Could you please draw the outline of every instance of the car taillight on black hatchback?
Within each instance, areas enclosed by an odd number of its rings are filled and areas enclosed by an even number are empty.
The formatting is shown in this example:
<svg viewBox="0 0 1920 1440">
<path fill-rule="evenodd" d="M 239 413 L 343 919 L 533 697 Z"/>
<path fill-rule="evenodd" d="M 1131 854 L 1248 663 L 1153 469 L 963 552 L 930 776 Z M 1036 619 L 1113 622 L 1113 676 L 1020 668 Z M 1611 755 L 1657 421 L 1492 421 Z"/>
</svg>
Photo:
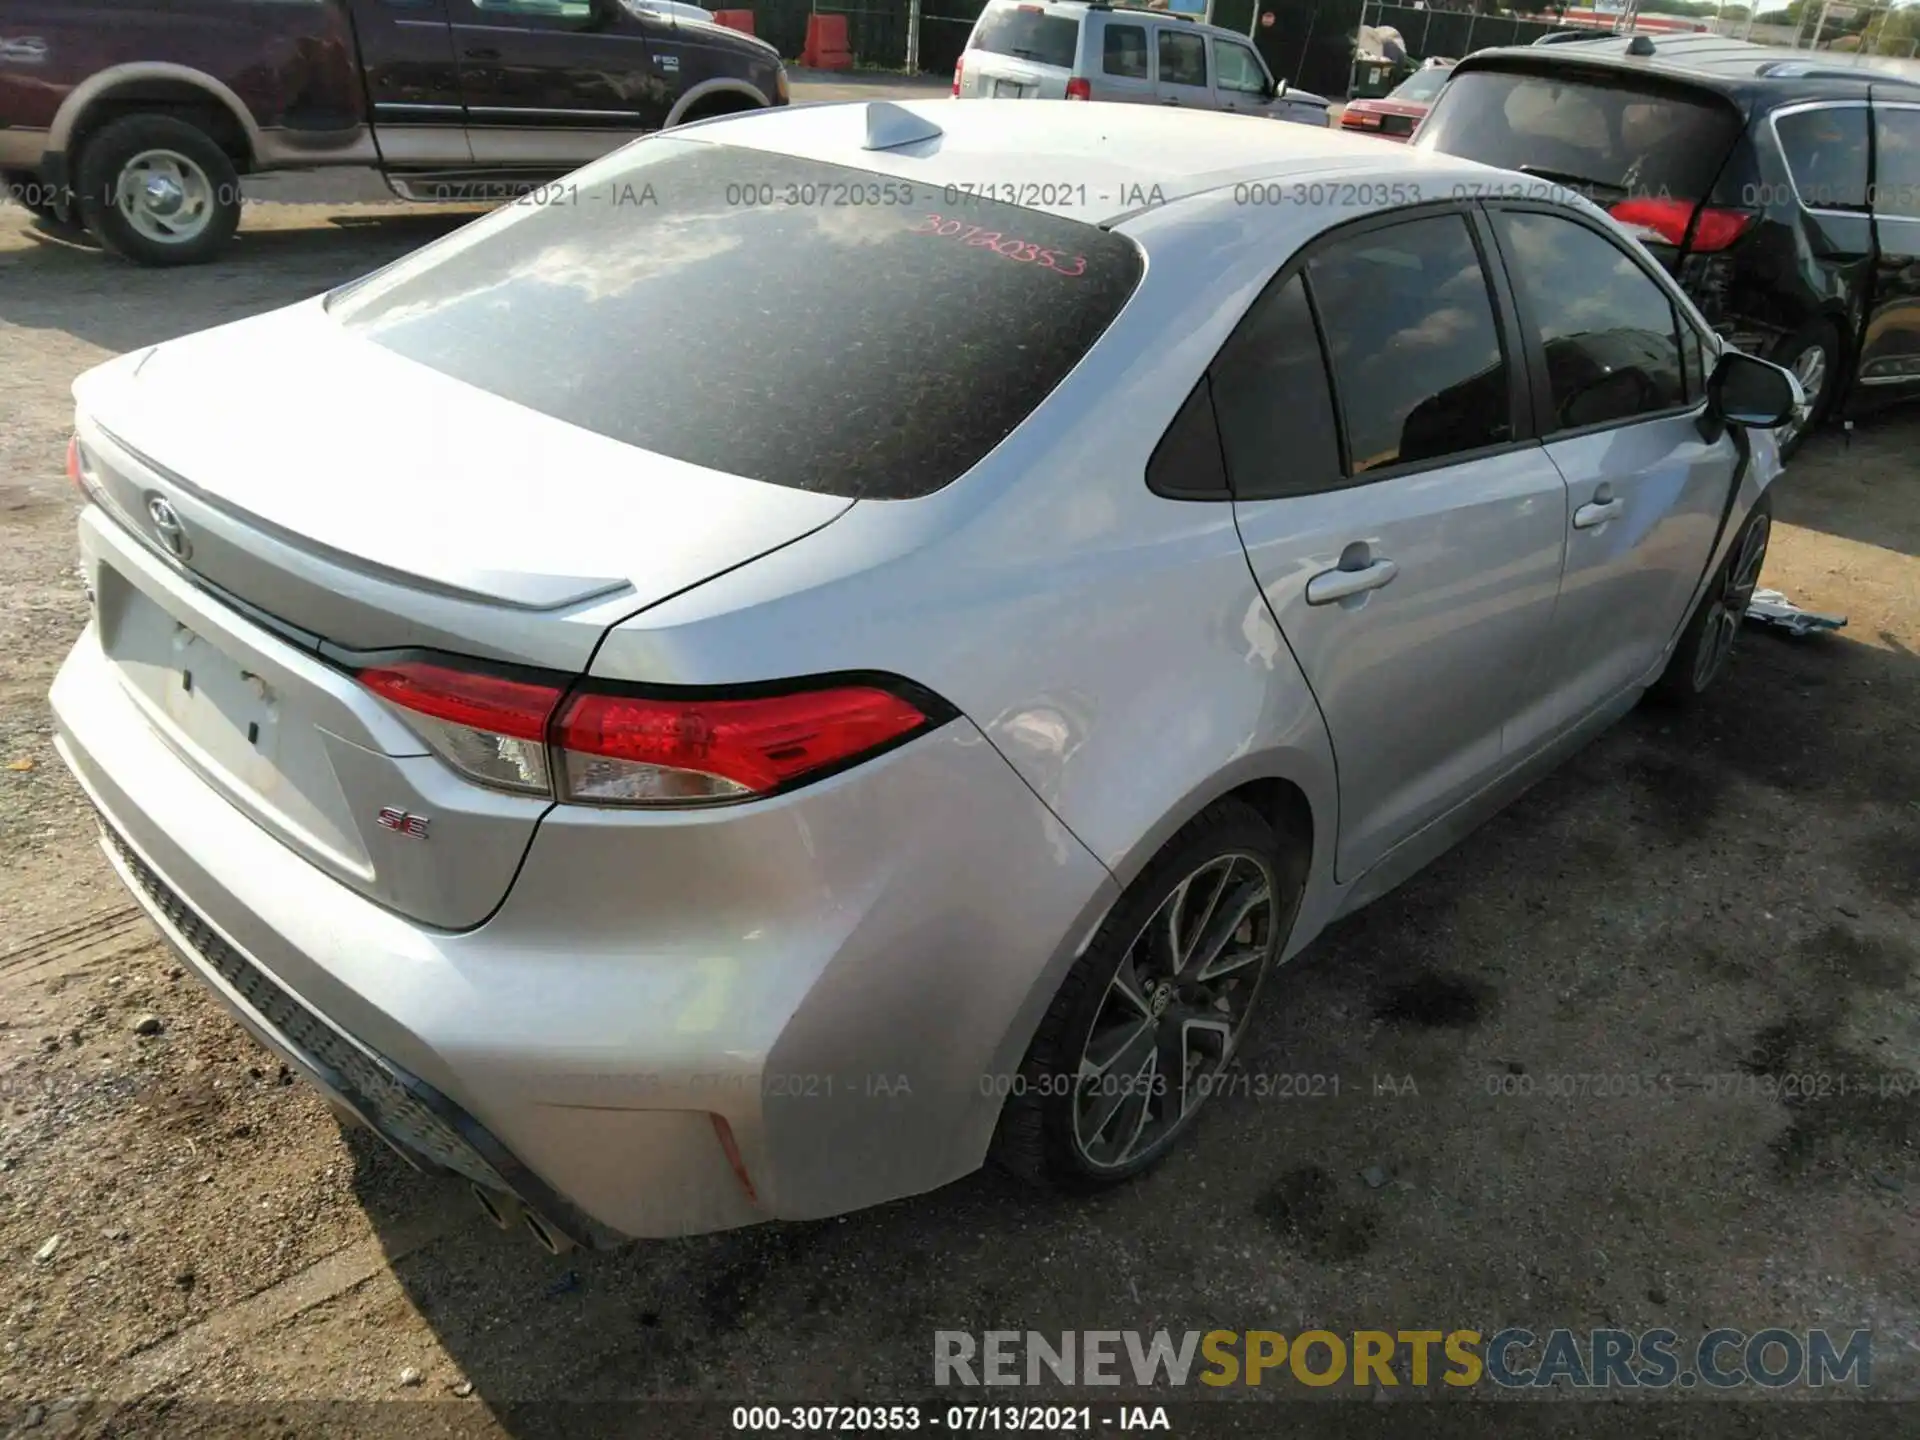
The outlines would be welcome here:
<svg viewBox="0 0 1920 1440">
<path fill-rule="evenodd" d="M 1758 215 L 1754 211 L 1707 206 L 1673 198 L 1636 198 L 1622 201 L 1610 207 L 1609 214 L 1626 230 L 1644 243 L 1679 247 L 1687 243 L 1691 228 L 1690 250 L 1695 253 L 1712 253 L 1728 249 L 1750 229 Z"/>
<path fill-rule="evenodd" d="M 906 682 L 887 677 L 830 677 L 728 694 L 568 684 L 474 670 L 435 661 L 409 659 L 358 671 L 359 682 L 396 709 L 439 758 L 467 778 L 491 788 L 594 805 L 673 807 L 747 800 L 806 783 L 875 755 L 952 718 L 950 708 Z"/>
</svg>

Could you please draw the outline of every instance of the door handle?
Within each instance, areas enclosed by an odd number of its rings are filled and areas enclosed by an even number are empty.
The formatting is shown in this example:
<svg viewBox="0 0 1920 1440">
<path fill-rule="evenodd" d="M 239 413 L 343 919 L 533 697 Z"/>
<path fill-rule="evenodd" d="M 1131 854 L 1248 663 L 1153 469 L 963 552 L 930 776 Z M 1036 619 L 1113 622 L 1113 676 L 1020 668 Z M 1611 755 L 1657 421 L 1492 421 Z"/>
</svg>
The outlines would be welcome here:
<svg viewBox="0 0 1920 1440">
<path fill-rule="evenodd" d="M 1619 516 L 1624 508 L 1624 502 L 1617 498 L 1589 503 L 1576 509 L 1572 518 L 1572 527 L 1583 530 L 1597 527 Z"/>
<path fill-rule="evenodd" d="M 1310 605 L 1324 605 L 1386 586 L 1397 576 L 1398 568 L 1395 562 L 1383 558 L 1357 569 L 1334 568 L 1315 575 L 1308 581 L 1305 591 L 1306 602 Z"/>
<path fill-rule="evenodd" d="M 471 48 L 464 52 L 465 58 L 477 61 L 497 61 L 500 57 L 500 50 L 493 48 Z"/>
</svg>

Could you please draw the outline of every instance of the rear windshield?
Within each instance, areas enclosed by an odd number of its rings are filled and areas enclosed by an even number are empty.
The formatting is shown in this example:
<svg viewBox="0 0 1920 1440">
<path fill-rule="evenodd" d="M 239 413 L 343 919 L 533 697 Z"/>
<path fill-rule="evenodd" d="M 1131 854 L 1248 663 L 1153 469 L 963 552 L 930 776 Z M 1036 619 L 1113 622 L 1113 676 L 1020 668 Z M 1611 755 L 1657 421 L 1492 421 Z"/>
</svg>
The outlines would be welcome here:
<svg viewBox="0 0 1920 1440">
<path fill-rule="evenodd" d="M 861 171 L 728 146 L 662 137 L 640 142 L 330 296 L 327 308 L 350 332 L 483 390 L 614 439 L 702 466 L 791 487 L 849 497 L 904 498 L 932 493 L 970 468 L 1030 414 L 1092 346 L 1136 287 L 1143 265 L 1132 243 L 1082 222 L 986 200 L 943 201 L 941 191 Z"/>
<path fill-rule="evenodd" d="M 1048 14 L 1038 6 L 994 5 L 983 12 L 971 41 L 971 48 L 1070 70 L 1075 64 L 1079 31 L 1079 18 Z"/>
<path fill-rule="evenodd" d="M 1582 190 L 1598 203 L 1612 204 L 1628 196 L 1704 200 L 1742 127 L 1732 108 L 1701 95 L 1590 76 L 1477 69 L 1454 72 L 1419 131 L 1417 146 L 1535 175 Z"/>
</svg>

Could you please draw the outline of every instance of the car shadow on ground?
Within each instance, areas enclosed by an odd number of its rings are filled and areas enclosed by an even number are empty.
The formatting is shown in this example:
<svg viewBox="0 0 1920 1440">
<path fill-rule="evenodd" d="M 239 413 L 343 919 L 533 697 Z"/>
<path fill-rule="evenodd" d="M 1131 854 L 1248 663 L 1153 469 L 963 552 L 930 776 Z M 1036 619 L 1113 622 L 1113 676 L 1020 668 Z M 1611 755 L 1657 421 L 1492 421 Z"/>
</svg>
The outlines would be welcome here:
<svg viewBox="0 0 1920 1440">
<path fill-rule="evenodd" d="M 502 1429 L 519 1436 L 579 1434 L 586 1420 L 560 1402 L 979 1399 L 932 1385 L 935 1330 L 1298 1328 L 1515 1323 L 1669 1325 L 1696 1336 L 1770 1292 L 1756 1276 L 1829 1266 L 1911 1267 L 1911 1247 L 1886 1262 L 1838 1242 L 1832 1212 L 1880 1206 L 1889 1242 L 1920 1179 L 1920 1102 L 1863 1095 L 1800 1104 L 1778 1092 L 1781 1076 L 1910 1074 L 1920 1062 L 1913 921 L 1920 916 L 1920 666 L 1911 655 L 1832 634 L 1795 639 L 1750 626 L 1722 690 L 1690 712 L 1642 707 L 1420 876 L 1332 929 L 1274 981 L 1236 1072 L 1245 1075 L 1162 1167 L 1117 1191 L 1078 1201 L 1038 1194 L 988 1168 L 937 1192 L 846 1217 L 555 1257 L 479 1217 L 391 1263 L 400 1291 Z M 379 1234 L 400 1236 L 436 1181 L 392 1181 L 399 1163 L 363 1134 L 364 1202 Z M 1549 1098 L 1554 1073 L 1670 1078 L 1644 1093 Z M 1317 1407 L 1314 1434 L 1362 1433 L 1374 1406 Z M 1703 1093 L 1701 1076 L 1746 1077 L 1744 1093 Z"/>
</svg>

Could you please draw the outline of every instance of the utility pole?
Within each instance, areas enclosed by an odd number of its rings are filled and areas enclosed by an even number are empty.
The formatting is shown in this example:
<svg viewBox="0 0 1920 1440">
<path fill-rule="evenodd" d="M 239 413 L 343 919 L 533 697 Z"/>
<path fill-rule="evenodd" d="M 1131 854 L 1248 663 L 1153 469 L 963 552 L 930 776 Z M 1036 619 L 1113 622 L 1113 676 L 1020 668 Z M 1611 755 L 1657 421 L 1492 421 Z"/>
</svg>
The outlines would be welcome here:
<svg viewBox="0 0 1920 1440">
<path fill-rule="evenodd" d="M 922 10 L 922 0 L 909 0 L 906 51 L 906 71 L 910 74 L 918 74 L 920 69 L 919 59 L 920 51 L 920 34 Z"/>
</svg>

